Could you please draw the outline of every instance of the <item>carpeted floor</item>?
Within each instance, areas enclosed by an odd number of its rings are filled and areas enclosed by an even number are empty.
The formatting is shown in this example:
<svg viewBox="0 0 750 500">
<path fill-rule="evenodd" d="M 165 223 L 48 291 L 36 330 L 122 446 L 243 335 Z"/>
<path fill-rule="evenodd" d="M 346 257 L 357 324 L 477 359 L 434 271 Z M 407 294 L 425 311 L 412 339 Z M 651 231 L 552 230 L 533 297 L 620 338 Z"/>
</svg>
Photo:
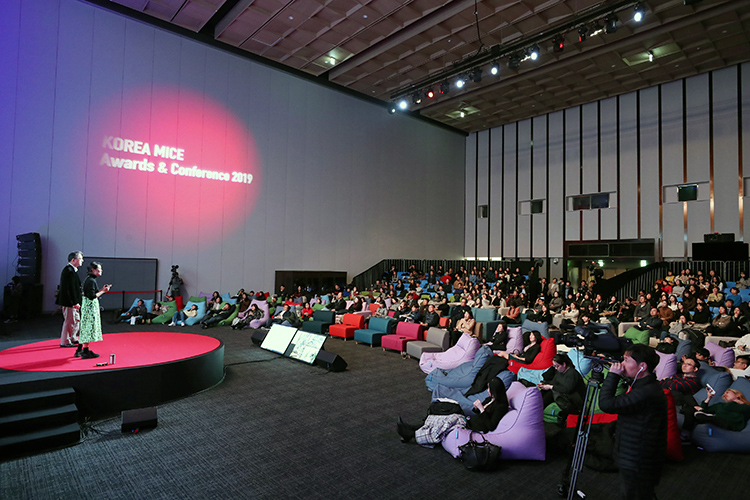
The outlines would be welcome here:
<svg viewBox="0 0 750 500">
<path fill-rule="evenodd" d="M 127 499 L 334 498 L 462 498 L 485 495 L 516 500 L 553 498 L 565 458 L 548 450 L 546 462 L 503 462 L 499 470 L 491 473 L 470 473 L 441 448 L 425 449 L 413 444 L 401 444 L 394 430 L 397 414 L 411 421 L 423 416 L 430 398 L 416 360 L 402 360 L 400 354 L 336 339 L 328 339 L 325 348 L 342 356 L 349 364 L 347 372 L 333 373 L 274 355 L 252 345 L 247 331 L 236 332 L 225 326 L 208 330 L 185 328 L 180 330 L 211 335 L 225 343 L 226 378 L 220 385 L 190 397 L 158 407 L 158 428 L 135 435 L 119 433 L 119 416 L 90 423 L 81 445 L 0 463 L 0 499 Z M 659 499 L 681 499 L 698 492 L 720 498 L 740 497 L 750 463 L 749 455 L 710 454 L 689 448 L 684 462 L 667 464 L 658 491 Z M 56 338 L 62 319 L 57 317 L 10 325 L 0 332 L 0 348 L 26 341 Z M 618 475 L 584 470 L 578 485 L 590 499 L 619 498 Z M 128 331 L 129 325 L 105 325 L 105 332 Z M 161 328 L 139 326 L 141 330 L 157 331 Z"/>
</svg>

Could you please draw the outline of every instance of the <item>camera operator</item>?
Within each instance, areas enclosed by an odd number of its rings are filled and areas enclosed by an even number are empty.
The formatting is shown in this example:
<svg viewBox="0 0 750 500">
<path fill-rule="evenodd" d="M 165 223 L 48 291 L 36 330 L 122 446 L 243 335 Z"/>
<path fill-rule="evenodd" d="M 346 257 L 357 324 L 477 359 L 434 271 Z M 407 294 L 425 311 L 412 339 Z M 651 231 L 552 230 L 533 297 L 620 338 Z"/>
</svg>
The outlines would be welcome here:
<svg viewBox="0 0 750 500">
<path fill-rule="evenodd" d="M 667 442 L 667 402 L 666 397 L 654 374 L 659 358 L 655 351 L 647 345 L 637 344 L 629 348 L 624 354 L 622 362 L 612 364 L 608 375 L 603 384 L 599 399 L 600 408 L 605 412 L 619 415 L 616 426 L 614 458 L 618 466 L 623 488 L 623 498 L 629 500 L 653 500 L 655 487 L 658 483 L 665 455 Z M 630 390 L 626 394 L 615 395 L 619 384 L 622 379 L 628 382 Z"/>
</svg>

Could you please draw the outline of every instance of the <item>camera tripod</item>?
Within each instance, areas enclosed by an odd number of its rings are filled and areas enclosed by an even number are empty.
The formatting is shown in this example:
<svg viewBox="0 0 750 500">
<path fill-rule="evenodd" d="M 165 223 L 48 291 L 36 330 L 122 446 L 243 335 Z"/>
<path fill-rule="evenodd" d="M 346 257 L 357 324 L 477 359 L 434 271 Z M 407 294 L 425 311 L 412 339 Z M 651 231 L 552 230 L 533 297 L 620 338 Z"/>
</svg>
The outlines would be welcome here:
<svg viewBox="0 0 750 500">
<path fill-rule="evenodd" d="M 570 481 L 567 490 L 567 500 L 572 500 L 575 498 L 585 498 L 585 494 L 581 491 L 576 490 L 576 486 L 579 474 L 583 468 L 587 446 L 588 445 L 595 406 L 598 398 L 603 380 L 603 365 L 597 361 L 593 361 L 592 368 L 592 375 L 588 383 L 584 401 L 582 411 L 579 417 L 576 441 L 572 461 L 570 465 Z"/>
</svg>

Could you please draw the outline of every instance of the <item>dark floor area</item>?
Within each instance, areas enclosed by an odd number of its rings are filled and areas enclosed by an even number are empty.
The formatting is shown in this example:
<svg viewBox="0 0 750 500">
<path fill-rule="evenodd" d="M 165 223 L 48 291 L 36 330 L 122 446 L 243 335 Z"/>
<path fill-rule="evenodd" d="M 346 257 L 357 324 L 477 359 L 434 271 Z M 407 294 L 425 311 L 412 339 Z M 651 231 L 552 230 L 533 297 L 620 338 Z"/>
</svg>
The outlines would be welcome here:
<svg viewBox="0 0 750 500">
<path fill-rule="evenodd" d="M 325 349 L 343 357 L 348 363 L 347 372 L 333 373 L 269 353 L 251 344 L 249 330 L 237 332 L 225 326 L 206 330 L 190 326 L 178 330 L 215 336 L 225 344 L 225 380 L 215 388 L 158 407 L 158 428 L 134 435 L 121 433 L 119 415 L 84 425 L 85 435 L 80 445 L 0 463 L 0 499 L 121 499 L 334 498 L 466 498 L 472 496 L 515 499 L 553 499 L 565 458 L 549 450 L 546 462 L 503 462 L 497 472 L 471 473 L 441 448 L 425 449 L 413 444 L 401 444 L 394 429 L 398 414 L 411 421 L 423 416 L 430 398 L 416 360 L 402 359 L 400 354 L 333 338 L 326 342 Z M 658 499 L 680 499 L 697 494 L 720 498 L 741 498 L 750 464 L 750 455 L 711 454 L 687 447 L 685 462 L 667 464 L 657 491 Z M 58 315 L 0 326 L 0 349 L 31 341 L 58 338 L 62 318 Z M 600 473 L 585 469 L 578 484 L 590 500 L 619 498 L 618 474 Z M 162 330 L 165 326 L 105 325 L 103 331 Z"/>
</svg>

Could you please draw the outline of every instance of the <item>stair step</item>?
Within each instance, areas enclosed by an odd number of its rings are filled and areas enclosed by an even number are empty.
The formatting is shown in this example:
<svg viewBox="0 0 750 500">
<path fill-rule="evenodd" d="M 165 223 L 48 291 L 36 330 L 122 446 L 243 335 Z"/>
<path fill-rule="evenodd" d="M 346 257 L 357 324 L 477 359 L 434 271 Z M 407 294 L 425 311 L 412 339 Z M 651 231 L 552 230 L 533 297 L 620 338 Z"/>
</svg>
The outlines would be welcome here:
<svg viewBox="0 0 750 500">
<path fill-rule="evenodd" d="M 44 408 L 20 413 L 16 413 L 0 417 L 0 435 L 8 435 L 28 432 L 34 429 L 41 429 L 47 427 L 52 427 L 78 422 L 78 410 L 75 404 L 71 403 L 66 405 L 48 408 Z"/>
<path fill-rule="evenodd" d="M 21 413 L 27 411 L 32 411 L 41 408 L 66 405 L 75 402 L 75 391 L 72 387 L 52 390 L 27 393 L 15 395 L 0 397 L 0 414 Z"/>
<path fill-rule="evenodd" d="M 24 434 L 18 434 L 10 436 L 5 436 L 0 438 L 0 458 L 4 459 L 35 453 L 46 450 L 74 444 L 80 442 L 80 426 L 76 423 L 56 427 L 48 428 Z"/>
</svg>

